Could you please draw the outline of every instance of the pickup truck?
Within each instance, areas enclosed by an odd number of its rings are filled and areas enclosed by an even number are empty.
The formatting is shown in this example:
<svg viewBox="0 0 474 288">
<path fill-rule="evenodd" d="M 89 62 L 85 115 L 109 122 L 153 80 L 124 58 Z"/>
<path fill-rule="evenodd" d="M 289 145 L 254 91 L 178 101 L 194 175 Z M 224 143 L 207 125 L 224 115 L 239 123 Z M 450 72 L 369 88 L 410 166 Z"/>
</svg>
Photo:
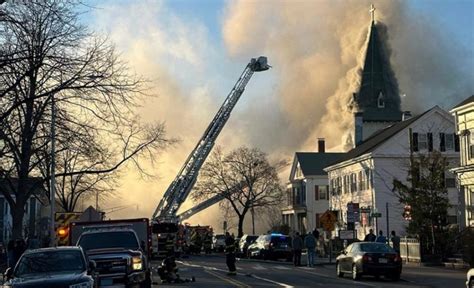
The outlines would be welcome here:
<svg viewBox="0 0 474 288">
<path fill-rule="evenodd" d="M 114 286 L 119 284 L 128 287 L 147 288 L 151 287 L 151 268 L 142 240 L 142 247 L 134 230 L 130 228 L 117 226 L 118 227 L 111 226 L 99 227 L 90 227 L 81 234 L 76 245 L 82 247 L 89 261 L 92 260 L 96 263 L 96 271 L 100 286 Z"/>
</svg>

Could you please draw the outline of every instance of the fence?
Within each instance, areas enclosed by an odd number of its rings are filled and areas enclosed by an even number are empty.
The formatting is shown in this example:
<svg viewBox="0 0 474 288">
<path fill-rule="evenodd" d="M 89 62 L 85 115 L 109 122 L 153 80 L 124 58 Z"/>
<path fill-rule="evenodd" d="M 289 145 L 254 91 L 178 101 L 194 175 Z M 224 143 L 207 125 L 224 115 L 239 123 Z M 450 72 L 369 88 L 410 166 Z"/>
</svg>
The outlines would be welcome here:
<svg viewBox="0 0 474 288">
<path fill-rule="evenodd" d="M 400 255 L 402 259 L 406 262 L 421 262 L 421 256 L 420 243 L 418 239 L 404 237 L 406 238 L 401 238 L 400 245 Z"/>
</svg>

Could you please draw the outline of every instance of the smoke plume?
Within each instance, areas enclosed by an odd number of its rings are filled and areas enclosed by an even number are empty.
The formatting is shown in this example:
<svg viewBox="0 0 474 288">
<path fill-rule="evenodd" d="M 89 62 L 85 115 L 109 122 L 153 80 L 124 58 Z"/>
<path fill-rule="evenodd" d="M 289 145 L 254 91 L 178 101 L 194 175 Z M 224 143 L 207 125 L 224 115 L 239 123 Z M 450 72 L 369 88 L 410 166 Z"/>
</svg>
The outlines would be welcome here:
<svg viewBox="0 0 474 288">
<path fill-rule="evenodd" d="M 353 117 L 348 106 L 353 93 L 358 91 L 371 19 L 369 13 L 370 1 L 280 1 L 268 6 L 266 2 L 236 1 L 229 5 L 223 31 L 225 42 L 231 55 L 238 55 L 252 51 L 265 51 L 274 65 L 274 73 L 278 73 L 278 87 L 275 95 L 282 110 L 281 116 L 288 124 L 285 130 L 286 139 L 279 145 L 313 151 L 317 137 L 325 137 L 330 147 L 337 150 L 344 147 L 347 134 L 351 132 Z M 427 19 L 408 10 L 406 1 L 377 1 L 375 19 L 386 24 L 387 29 L 379 24 L 382 43 L 388 56 L 393 51 L 390 61 L 398 78 L 402 94 L 407 94 L 402 100 L 403 109 L 419 113 L 436 104 L 448 108 L 473 92 L 472 75 L 469 65 L 460 59 L 473 59 L 460 45 L 453 45 L 452 40 L 442 34 L 443 28 L 436 23 L 436 19 Z M 282 130 L 278 124 L 273 131 Z"/>
<path fill-rule="evenodd" d="M 159 165 L 155 168 L 160 178 L 150 182 L 140 181 L 131 171 L 120 189 L 122 197 L 117 202 L 131 202 L 140 205 L 139 211 L 133 211 L 136 216 L 151 216 L 163 192 L 172 180 L 228 93 L 250 57 L 266 55 L 273 69 L 253 77 L 217 142 L 227 151 L 242 145 L 259 148 L 277 159 L 285 158 L 290 160 L 296 151 L 315 151 L 317 138 L 325 137 L 331 151 L 344 149 L 346 136 L 351 132 L 353 118 L 349 106 L 352 95 L 358 88 L 370 23 L 369 1 L 354 0 L 284 1 L 250 1 L 238 0 L 229 2 L 222 14 L 222 38 L 211 34 L 209 30 L 199 19 L 175 14 L 160 1 L 147 1 L 143 3 L 109 1 L 96 11 L 96 26 L 108 33 L 132 68 L 153 80 L 153 87 L 148 93 L 156 96 L 144 104 L 142 113 L 145 119 L 152 121 L 165 121 L 169 135 L 182 141 L 174 148 L 158 156 Z M 428 19 L 408 9 L 408 1 L 386 1 L 376 1 L 376 20 L 385 24 L 388 30 L 383 39 L 399 84 L 403 110 L 411 110 L 415 115 L 437 104 L 447 109 L 473 93 L 473 51 L 450 39 L 437 19 Z M 220 220 L 207 215 L 215 215 L 215 208 L 202 213 L 191 221 L 221 226 Z M 131 212 L 127 211 L 112 217 L 128 216 Z"/>
</svg>

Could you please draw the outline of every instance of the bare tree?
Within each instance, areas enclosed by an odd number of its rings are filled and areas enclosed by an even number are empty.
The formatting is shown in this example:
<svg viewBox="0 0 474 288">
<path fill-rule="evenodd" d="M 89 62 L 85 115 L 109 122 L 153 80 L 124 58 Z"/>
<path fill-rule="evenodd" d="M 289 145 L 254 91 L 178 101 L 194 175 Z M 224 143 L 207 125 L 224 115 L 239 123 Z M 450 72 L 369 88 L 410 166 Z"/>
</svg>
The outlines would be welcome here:
<svg viewBox="0 0 474 288">
<path fill-rule="evenodd" d="M 243 225 L 245 217 L 250 210 L 277 205 L 282 201 L 283 190 L 278 177 L 277 171 L 286 165 L 286 161 L 280 161 L 274 164 L 270 164 L 265 153 L 257 149 L 251 149 L 246 147 L 242 147 L 232 151 L 228 155 L 224 155 L 221 149 L 218 147 L 201 170 L 200 179 L 195 188 L 193 196 L 196 199 L 208 198 L 220 194 L 224 194 L 226 199 L 234 211 L 238 218 L 238 237 L 243 236 Z"/>
<path fill-rule="evenodd" d="M 282 216 L 281 209 L 283 205 L 273 205 L 275 206 L 264 207 L 258 210 L 257 214 L 261 216 L 259 218 L 264 221 L 265 226 L 267 230 L 271 231 L 276 229 L 277 228 L 282 226 Z"/>
<path fill-rule="evenodd" d="M 45 184 L 49 178 L 49 172 L 45 173 L 49 158 L 50 133 L 53 99 L 56 107 L 56 129 L 57 155 L 59 160 L 57 177 L 71 177 L 70 182 L 76 185 L 80 194 L 85 192 L 90 184 L 108 177 L 96 175 L 113 172 L 126 163 L 132 163 L 144 174 L 140 160 L 152 160 L 157 151 L 169 144 L 162 124 L 150 125 L 140 124 L 135 115 L 138 104 L 144 94 L 144 79 L 130 73 L 126 63 L 120 60 L 113 46 L 107 38 L 98 36 L 79 23 L 79 1 L 36 0 L 32 1 L 15 1 L 2 8 L 3 18 L 8 17 L 9 21 L 0 21 L 1 29 L 0 45 L 3 55 L 14 55 L 15 62 L 0 58 L 0 150 L 2 154 L 0 160 L 0 176 L 10 182 L 9 192 L 5 189 L 1 191 L 9 203 L 13 220 L 12 237 L 21 237 L 25 203 L 34 191 L 27 184 L 29 178 L 42 176 Z M 71 166 L 65 159 L 75 158 L 78 162 Z M 67 199 L 69 208 L 75 205 L 75 199 Z"/>
</svg>

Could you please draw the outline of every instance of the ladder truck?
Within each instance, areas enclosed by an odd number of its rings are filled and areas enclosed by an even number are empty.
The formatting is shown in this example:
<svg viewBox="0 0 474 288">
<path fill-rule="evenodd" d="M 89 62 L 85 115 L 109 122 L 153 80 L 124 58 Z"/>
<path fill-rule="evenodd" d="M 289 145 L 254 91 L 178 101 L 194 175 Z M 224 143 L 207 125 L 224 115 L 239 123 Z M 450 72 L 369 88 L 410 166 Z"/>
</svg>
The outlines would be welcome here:
<svg viewBox="0 0 474 288">
<path fill-rule="evenodd" d="M 217 138 L 229 118 L 232 111 L 239 99 L 252 76 L 256 72 L 264 71 L 270 68 L 266 57 L 261 56 L 257 58 L 252 58 L 247 65 L 229 94 L 200 139 L 186 160 L 175 179 L 172 182 L 164 194 L 152 217 L 152 225 L 153 239 L 152 243 L 154 256 L 164 256 L 169 252 L 162 248 L 170 241 L 175 238 L 178 231 L 179 217 L 176 215 L 178 210 L 187 198 L 197 179 L 199 171 L 207 157 L 212 149 Z"/>
</svg>

